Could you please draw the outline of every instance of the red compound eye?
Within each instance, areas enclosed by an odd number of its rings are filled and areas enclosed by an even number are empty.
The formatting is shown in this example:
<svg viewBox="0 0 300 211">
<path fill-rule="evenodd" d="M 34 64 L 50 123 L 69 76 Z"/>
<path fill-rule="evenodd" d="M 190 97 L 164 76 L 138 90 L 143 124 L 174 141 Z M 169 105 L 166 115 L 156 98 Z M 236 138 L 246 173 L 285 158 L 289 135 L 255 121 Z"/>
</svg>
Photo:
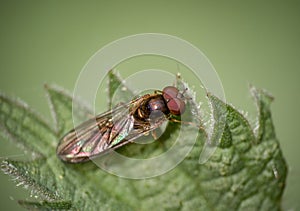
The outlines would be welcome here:
<svg viewBox="0 0 300 211">
<path fill-rule="evenodd" d="M 173 115 L 179 115 L 184 113 L 185 109 L 185 104 L 183 100 L 177 98 L 173 98 L 171 99 L 167 102 L 167 104 L 168 108 Z"/>
<path fill-rule="evenodd" d="M 163 97 L 167 103 L 167 106 L 171 114 L 175 115 L 179 115 L 184 113 L 185 109 L 185 103 L 181 98 L 182 96 L 177 88 L 172 86 L 168 86 L 163 89 Z"/>
<path fill-rule="evenodd" d="M 164 99 L 168 102 L 170 99 L 177 98 L 178 92 L 179 92 L 177 88 L 172 86 L 168 86 L 164 88 L 163 91 L 163 95 Z"/>
</svg>

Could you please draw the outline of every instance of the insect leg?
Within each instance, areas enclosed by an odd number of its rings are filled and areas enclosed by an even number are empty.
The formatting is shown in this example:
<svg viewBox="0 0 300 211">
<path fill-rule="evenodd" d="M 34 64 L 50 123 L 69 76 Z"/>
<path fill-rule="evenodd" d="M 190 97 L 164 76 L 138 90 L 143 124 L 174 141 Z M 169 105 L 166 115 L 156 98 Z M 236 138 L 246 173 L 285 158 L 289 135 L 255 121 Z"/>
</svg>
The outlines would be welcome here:
<svg viewBox="0 0 300 211">
<path fill-rule="evenodd" d="M 170 117 L 169 119 L 168 117 L 168 120 L 176 123 L 182 123 L 180 124 L 190 125 L 199 129 L 200 130 L 204 130 L 204 127 L 200 125 L 197 125 L 197 124 L 193 122 L 189 122 L 180 120 Z"/>
<path fill-rule="evenodd" d="M 157 140 L 158 139 L 157 135 L 156 130 L 152 130 L 154 131 L 151 131 L 151 134 L 154 140 Z"/>
</svg>

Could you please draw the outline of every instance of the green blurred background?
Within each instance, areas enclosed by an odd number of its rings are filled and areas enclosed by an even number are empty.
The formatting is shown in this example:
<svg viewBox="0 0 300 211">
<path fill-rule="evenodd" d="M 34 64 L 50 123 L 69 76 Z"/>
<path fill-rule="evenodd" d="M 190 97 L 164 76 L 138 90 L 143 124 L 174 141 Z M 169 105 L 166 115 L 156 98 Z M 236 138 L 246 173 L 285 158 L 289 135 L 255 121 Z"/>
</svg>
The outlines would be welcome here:
<svg viewBox="0 0 300 211">
<path fill-rule="evenodd" d="M 164 33 L 177 36 L 188 41 L 203 51 L 215 67 L 222 81 L 225 91 L 227 100 L 241 110 L 248 111 L 250 118 L 255 119 L 255 107 L 248 91 L 249 82 L 258 87 L 265 88 L 275 96 L 275 101 L 272 106 L 274 122 L 284 155 L 289 165 L 289 174 L 283 200 L 283 206 L 284 210 L 300 209 L 299 195 L 300 191 L 300 184 L 297 180 L 300 175 L 299 154 L 300 142 L 297 141 L 300 115 L 297 110 L 300 106 L 299 90 L 300 60 L 300 1 L 151 1 L 69 1 L 1 1 L 0 10 L 0 90 L 10 95 L 20 97 L 49 119 L 50 115 L 44 95 L 43 86 L 45 82 L 58 84 L 69 90 L 73 89 L 79 73 L 86 62 L 93 54 L 107 43 L 132 34 L 149 32 Z M 30 198 L 30 194 L 14 184 L 9 177 L 0 173 L 0 180 L 1 187 L 0 200 L 1 208 L 17 210 L 21 209 L 17 204 L 16 199 Z M 0 145 L 0 157 L 22 156 L 22 152 L 15 148 L 14 144 L 1 140 Z"/>
</svg>

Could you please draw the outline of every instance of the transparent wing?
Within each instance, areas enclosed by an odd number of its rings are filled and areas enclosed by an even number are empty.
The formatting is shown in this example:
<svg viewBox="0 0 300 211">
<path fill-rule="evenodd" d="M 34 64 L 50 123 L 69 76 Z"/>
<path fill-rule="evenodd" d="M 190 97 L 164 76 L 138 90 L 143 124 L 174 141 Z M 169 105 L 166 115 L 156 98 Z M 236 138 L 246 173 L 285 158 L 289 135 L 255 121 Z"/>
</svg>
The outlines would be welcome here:
<svg viewBox="0 0 300 211">
<path fill-rule="evenodd" d="M 139 100 L 127 104 L 119 106 L 112 110 L 104 113 L 92 119 L 88 120 L 75 128 L 65 135 L 61 140 L 57 148 L 57 154 L 63 161 L 75 163 L 87 161 L 91 158 L 107 152 L 109 150 L 113 150 L 130 142 L 156 128 L 165 120 L 165 118 L 158 121 L 157 124 L 150 124 L 149 121 L 141 121 L 135 120 L 132 114 L 135 106 L 139 104 Z"/>
</svg>

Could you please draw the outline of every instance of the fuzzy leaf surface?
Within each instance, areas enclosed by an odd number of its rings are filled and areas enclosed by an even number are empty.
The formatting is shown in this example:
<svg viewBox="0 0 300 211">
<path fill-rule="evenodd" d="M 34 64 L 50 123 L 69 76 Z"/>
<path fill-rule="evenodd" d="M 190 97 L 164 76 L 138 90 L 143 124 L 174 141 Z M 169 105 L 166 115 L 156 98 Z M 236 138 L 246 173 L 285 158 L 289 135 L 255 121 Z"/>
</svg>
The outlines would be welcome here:
<svg viewBox="0 0 300 211">
<path fill-rule="evenodd" d="M 117 151 L 138 158 L 150 157 L 163 153 L 174 143 L 174 139 L 180 136 L 183 143 L 187 143 L 192 134 L 198 133 L 196 142 L 192 149 L 183 161 L 172 170 L 160 176 L 142 180 L 133 180 L 121 178 L 110 174 L 100 169 L 91 162 L 80 164 L 67 164 L 60 161 L 56 154 L 56 146 L 62 135 L 73 127 L 72 105 L 76 104 L 83 112 L 75 114 L 74 118 L 88 118 L 90 111 L 87 106 L 81 105 L 79 100 L 72 101 L 72 96 L 57 86 L 45 86 L 54 119 L 54 124 L 45 121 L 23 103 L 1 94 L 0 99 L 0 119 L 1 137 L 14 141 L 27 150 L 39 155 L 32 160 L 24 161 L 4 160 L 1 164 L 2 171 L 10 176 L 20 185 L 30 190 L 32 195 L 37 196 L 37 200 L 28 201 L 22 200 L 18 203 L 25 208 L 45 210 L 53 209 L 58 210 L 189 210 L 195 209 L 200 210 L 280 210 L 282 193 L 284 189 L 287 171 L 287 167 L 274 131 L 270 109 L 271 97 L 263 91 L 252 87 L 251 91 L 258 108 L 258 128 L 254 132 L 246 118 L 234 108 L 213 96 L 208 97 L 213 109 L 217 111 L 213 114 L 225 116 L 224 130 L 215 152 L 205 164 L 199 165 L 199 157 L 205 141 L 206 133 L 190 126 L 184 126 L 179 134 L 180 128 L 177 123 L 169 123 L 163 135 L 155 142 L 145 145 L 128 144 Z M 112 79 L 109 84 L 109 97 L 122 82 L 110 72 Z M 213 119 L 220 119 L 217 115 Z"/>
</svg>

